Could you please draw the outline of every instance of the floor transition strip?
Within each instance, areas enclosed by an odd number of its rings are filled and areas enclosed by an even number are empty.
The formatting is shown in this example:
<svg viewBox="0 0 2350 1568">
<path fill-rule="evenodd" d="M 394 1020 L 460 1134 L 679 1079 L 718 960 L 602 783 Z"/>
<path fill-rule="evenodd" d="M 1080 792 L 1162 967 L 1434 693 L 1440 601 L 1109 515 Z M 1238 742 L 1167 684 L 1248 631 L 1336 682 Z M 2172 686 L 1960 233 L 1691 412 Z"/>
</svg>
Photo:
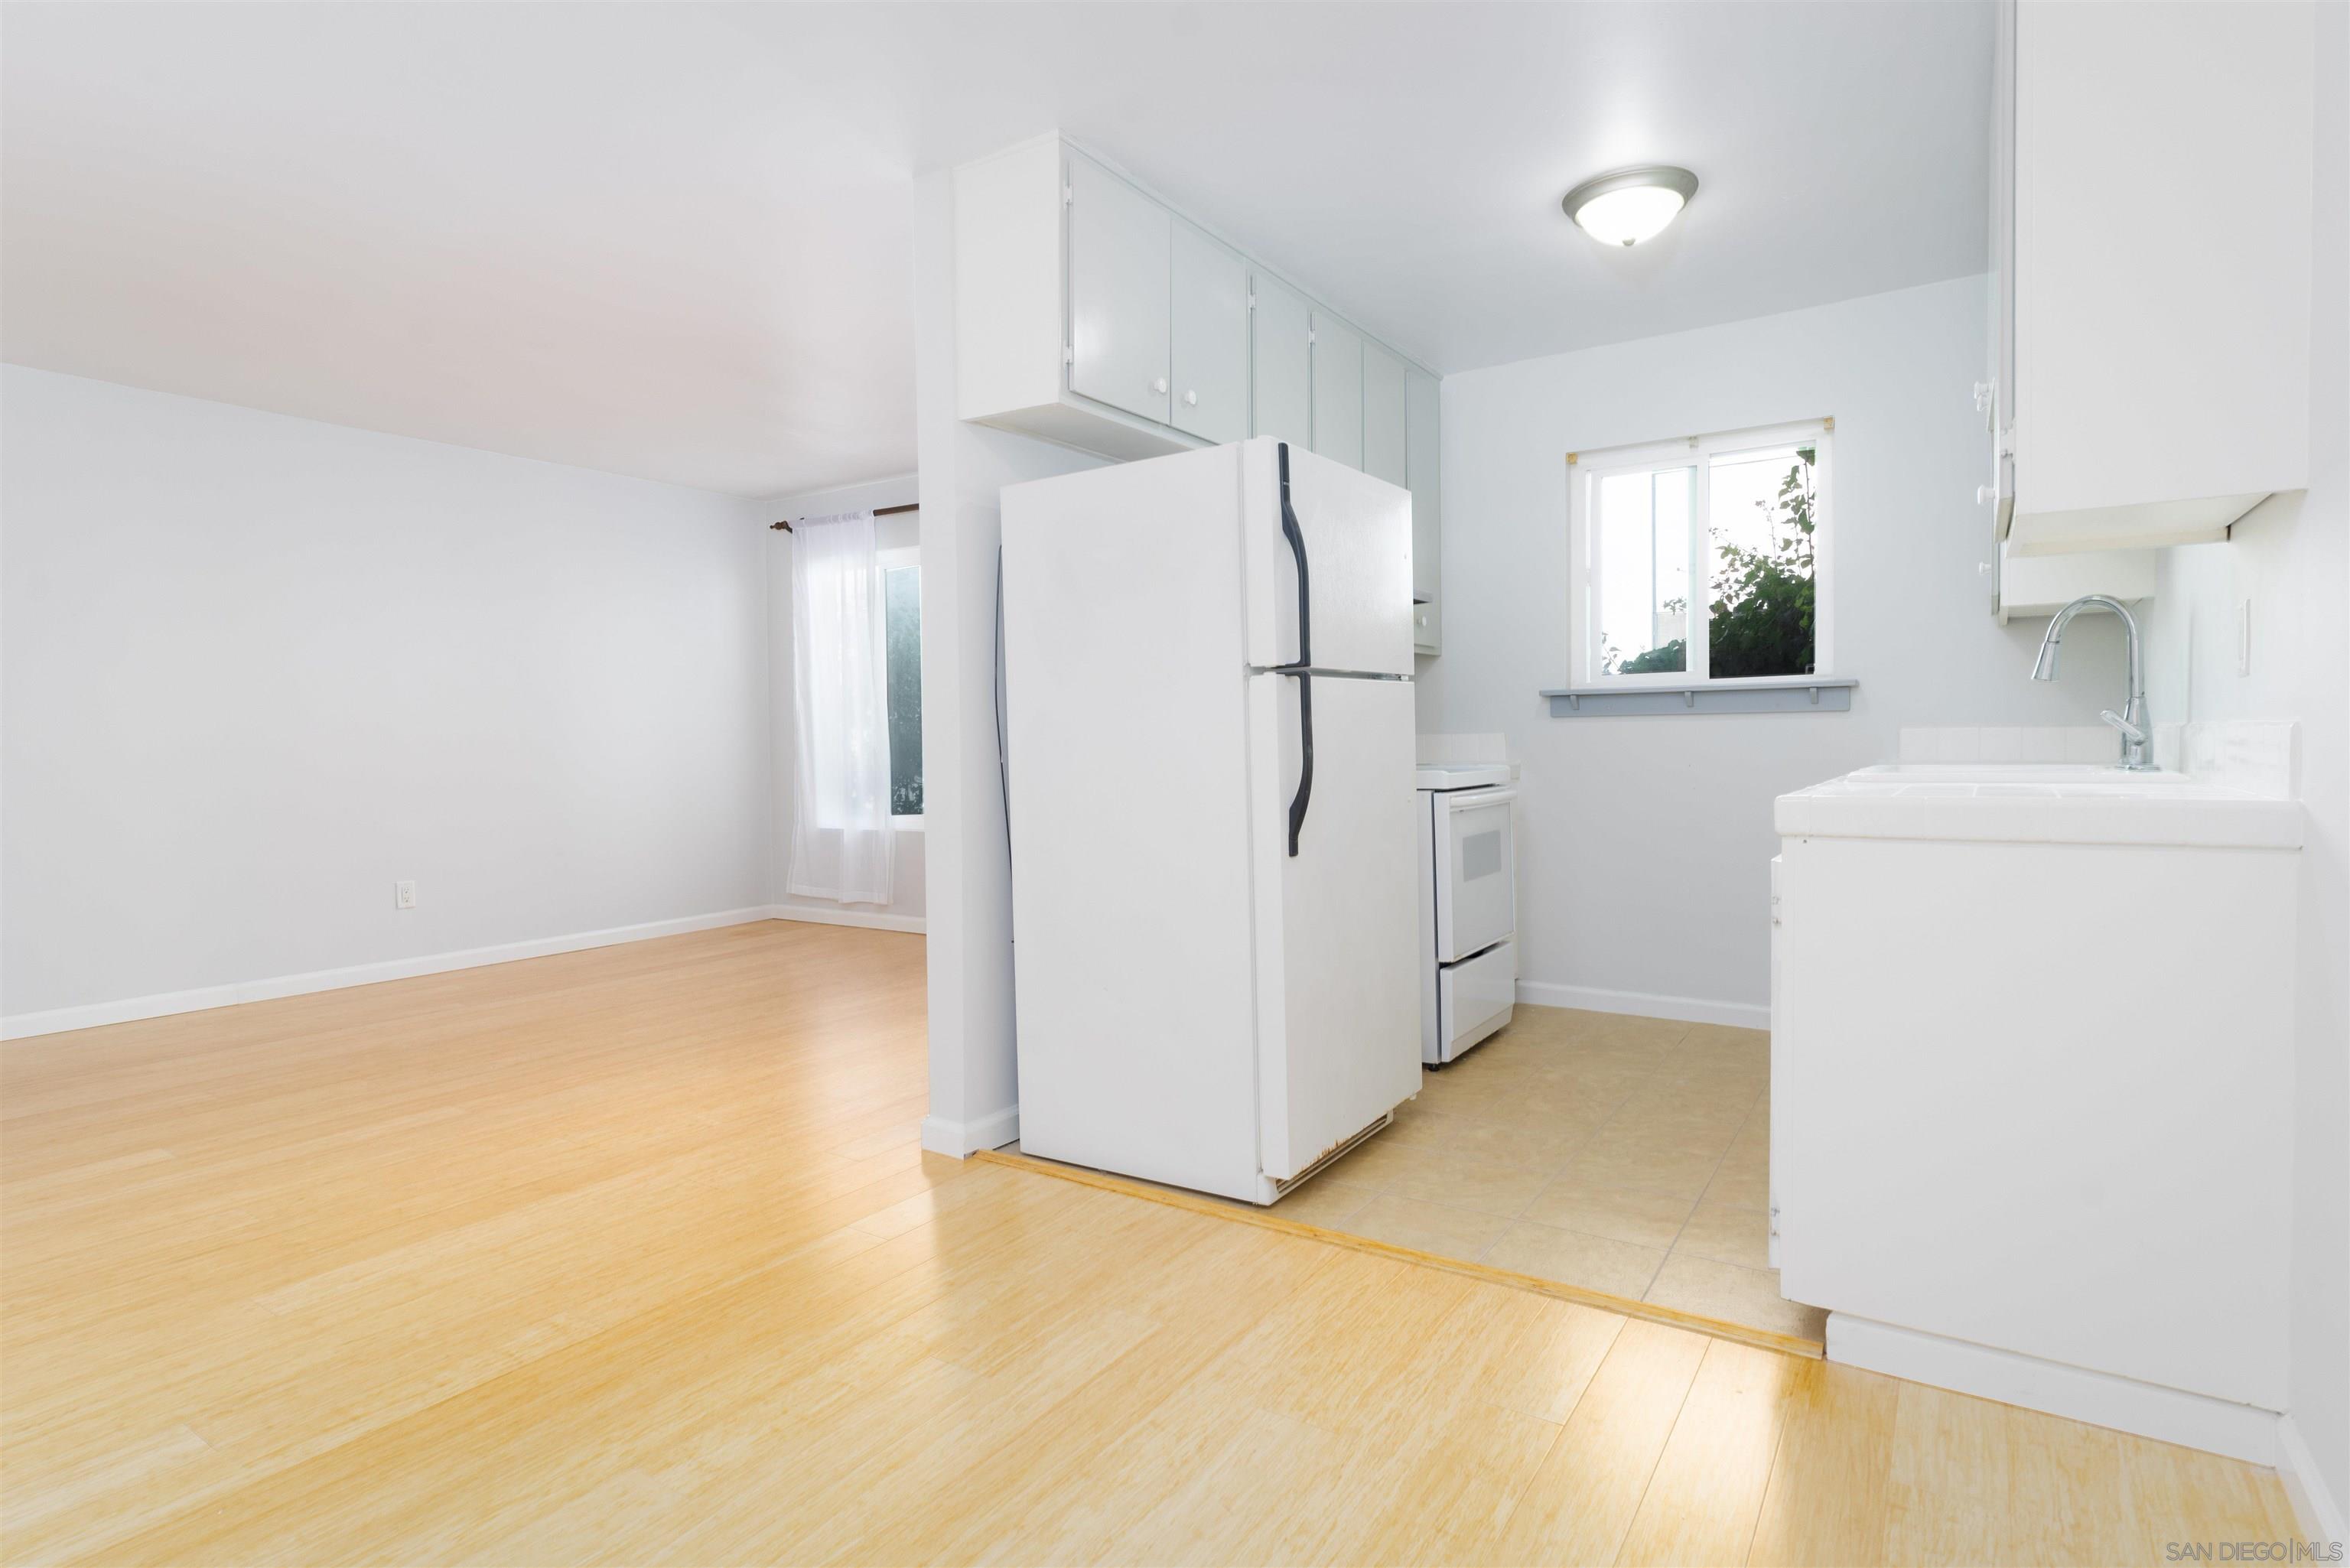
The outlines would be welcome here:
<svg viewBox="0 0 2350 1568">
<path fill-rule="evenodd" d="M 1255 1227 L 1581 1304 L 1630 1318 L 1655 1323 L 1782 1354 L 1817 1359 L 1825 1356 L 1823 1342 L 1753 1327 L 1472 1262 L 1451 1258 L 1283 1218 L 1275 1211 L 1224 1202 L 1162 1186 L 1007 1149 L 978 1150 L 975 1159 L 1122 1194 L 1229 1221 Z"/>
</svg>

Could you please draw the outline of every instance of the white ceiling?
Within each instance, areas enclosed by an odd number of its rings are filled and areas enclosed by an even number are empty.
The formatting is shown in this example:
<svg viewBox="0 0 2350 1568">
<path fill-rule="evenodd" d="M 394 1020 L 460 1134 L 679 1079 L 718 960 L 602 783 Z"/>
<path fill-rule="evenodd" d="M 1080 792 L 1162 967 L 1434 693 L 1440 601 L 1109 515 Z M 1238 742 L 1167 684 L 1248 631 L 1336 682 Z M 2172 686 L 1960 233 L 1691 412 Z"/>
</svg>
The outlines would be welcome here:
<svg viewBox="0 0 2350 1568">
<path fill-rule="evenodd" d="M 914 461 L 907 187 L 912 177 L 1057 125 L 1440 372 L 1798 307 L 1980 271 L 1985 246 L 1988 0 L 1726 4 L 925 5 L 459 4 L 20 5 L 0 11 L 0 354 L 13 361 L 370 428 L 748 494 L 776 494 L 910 470 Z M 1556 208 L 1565 188 L 1609 166 L 1681 162 L 1703 182 L 1687 215 L 1649 245 L 1611 252 L 1574 230 Z"/>
</svg>

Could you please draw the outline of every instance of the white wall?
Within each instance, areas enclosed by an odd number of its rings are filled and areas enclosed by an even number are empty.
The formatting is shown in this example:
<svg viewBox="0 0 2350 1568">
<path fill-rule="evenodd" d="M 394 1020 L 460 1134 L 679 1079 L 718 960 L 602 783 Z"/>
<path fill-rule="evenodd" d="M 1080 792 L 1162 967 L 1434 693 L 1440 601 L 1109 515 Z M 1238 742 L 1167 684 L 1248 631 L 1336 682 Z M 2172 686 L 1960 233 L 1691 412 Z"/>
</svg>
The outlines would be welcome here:
<svg viewBox="0 0 2350 1568">
<path fill-rule="evenodd" d="M 774 838 L 770 887 L 778 910 L 806 910 L 817 917 L 844 914 L 858 919 L 876 917 L 909 929 L 920 929 L 925 912 L 927 837 L 921 819 L 899 820 L 895 829 L 893 897 L 887 905 L 844 904 L 786 892 L 795 791 L 793 593 L 793 535 L 771 529 L 766 536 L 770 715 L 771 795 Z M 915 504 L 918 493 L 916 476 L 909 474 L 830 490 L 781 497 L 762 503 L 769 521 Z M 877 519 L 877 541 L 881 548 L 919 547 L 919 517 L 910 513 Z"/>
<path fill-rule="evenodd" d="M 1985 355 L 1987 284 L 1976 276 L 1773 317 L 1454 375 L 1443 382 L 1444 654 L 1420 666 L 1419 723 L 1423 732 L 1503 732 L 1522 764 L 1520 968 L 1531 1001 L 1681 1011 L 1759 1023 L 1767 1000 L 1767 891 L 1775 795 L 1895 755 L 1901 725 L 2093 724 L 2123 689 L 2117 628 L 2096 617 L 2075 624 L 2059 682 L 2037 685 L 2027 678 L 2042 622 L 1996 627 L 1980 573 L 1988 523 L 1972 493 L 1985 475 L 1987 438 L 1971 396 Z M 1859 679 L 1851 712 L 1552 719 L 1536 691 L 1569 684 L 1566 452 L 1820 417 L 1835 419 L 1833 595 L 1837 673 Z"/>
<path fill-rule="evenodd" d="M 2293 1457 L 2334 1511 L 2325 1527 L 2338 1536 L 2350 1499 L 2350 11 L 2319 6 L 2316 67 L 2312 386 L 2312 481 L 2308 492 L 2274 496 L 2237 524 L 2228 541 L 2165 551 L 2150 642 L 2158 652 L 2148 676 L 2157 719 L 2294 718 L 2301 723 L 2301 789 L 2307 815 L 2303 861 L 2294 1126 L 2295 1189 L 2291 1417 L 2307 1453 Z M 2235 627 L 2243 599 L 2251 600 L 2251 670 L 2239 675 Z"/>
<path fill-rule="evenodd" d="M 0 660 L 5 730 L 0 732 L 0 986 L 10 1016 L 758 907 L 765 903 L 770 864 L 763 511 L 734 498 L 8 366 L 0 375 L 7 462 L 0 484 Z M 394 909 L 398 878 L 418 882 L 419 908 Z"/>
<path fill-rule="evenodd" d="M 930 1110 L 921 1133 L 925 1147 L 959 1156 L 1015 1137 L 1017 1087 L 1014 1034 L 1010 874 L 995 724 L 995 608 L 1001 489 L 1007 484 L 1099 465 L 1102 460 L 1035 440 L 959 421 L 955 416 L 953 205 L 951 177 L 941 171 L 918 180 L 914 193 L 917 439 L 924 597 L 923 674 L 928 932 Z"/>
</svg>

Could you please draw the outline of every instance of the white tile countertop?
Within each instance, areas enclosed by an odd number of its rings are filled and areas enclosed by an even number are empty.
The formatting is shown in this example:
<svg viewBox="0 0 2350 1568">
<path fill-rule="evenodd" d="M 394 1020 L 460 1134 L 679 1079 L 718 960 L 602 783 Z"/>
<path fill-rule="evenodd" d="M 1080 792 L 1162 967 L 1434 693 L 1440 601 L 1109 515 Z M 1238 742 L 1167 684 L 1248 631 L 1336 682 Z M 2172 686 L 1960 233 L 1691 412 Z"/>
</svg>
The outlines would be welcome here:
<svg viewBox="0 0 2350 1568">
<path fill-rule="evenodd" d="M 1899 838 L 2004 842 L 2300 848 L 2304 826 L 2300 802 L 2256 794 L 2172 772 L 2129 773 L 2108 765 L 2054 763 L 1904 763 L 1870 767 L 1776 798 L 1774 827 L 1783 836 Z"/>
</svg>

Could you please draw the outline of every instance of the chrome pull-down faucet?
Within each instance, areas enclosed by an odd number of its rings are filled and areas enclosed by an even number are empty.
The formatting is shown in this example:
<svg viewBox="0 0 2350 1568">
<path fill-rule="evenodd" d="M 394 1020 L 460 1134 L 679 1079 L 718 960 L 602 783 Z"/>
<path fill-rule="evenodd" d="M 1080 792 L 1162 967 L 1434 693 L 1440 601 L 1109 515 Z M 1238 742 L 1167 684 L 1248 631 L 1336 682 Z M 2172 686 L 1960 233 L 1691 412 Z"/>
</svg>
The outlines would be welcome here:
<svg viewBox="0 0 2350 1568">
<path fill-rule="evenodd" d="M 2121 602 L 2106 595 L 2088 595 L 2070 602 L 2051 619 L 2032 672 L 2033 679 L 2045 682 L 2054 680 L 2063 631 L 2074 617 L 2087 607 L 2107 608 L 2119 617 L 2125 630 L 2128 691 L 2125 710 L 2119 714 L 2105 710 L 2100 718 L 2118 731 L 2122 738 L 2121 768 L 2135 771 L 2153 771 L 2150 722 L 2147 711 L 2142 644 L 2138 626 L 2131 611 Z"/>
</svg>

